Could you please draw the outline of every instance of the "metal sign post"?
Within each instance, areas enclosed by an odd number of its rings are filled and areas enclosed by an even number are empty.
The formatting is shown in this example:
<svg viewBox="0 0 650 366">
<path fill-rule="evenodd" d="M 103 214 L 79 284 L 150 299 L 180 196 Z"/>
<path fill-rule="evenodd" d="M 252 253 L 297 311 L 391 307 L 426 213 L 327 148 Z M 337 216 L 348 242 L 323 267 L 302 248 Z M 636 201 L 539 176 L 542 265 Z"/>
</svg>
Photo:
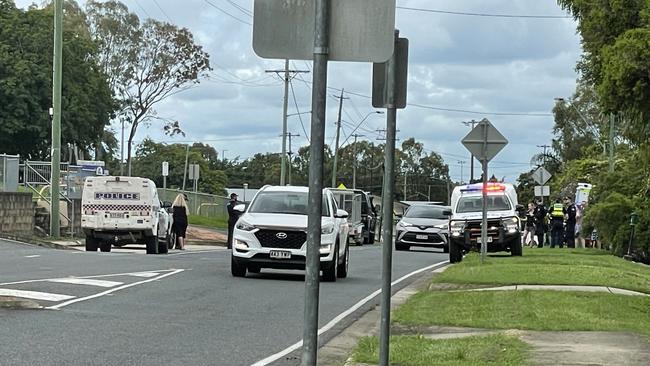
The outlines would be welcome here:
<svg viewBox="0 0 650 366">
<path fill-rule="evenodd" d="M 461 142 L 482 164 L 483 172 L 482 214 L 481 237 L 481 264 L 485 260 L 487 249 L 487 192 L 488 170 L 488 162 L 493 159 L 507 144 L 508 140 L 486 119 L 482 119 L 475 128 L 471 130 Z"/>
<path fill-rule="evenodd" d="M 162 167 L 163 185 L 163 189 L 166 189 L 167 187 L 166 180 L 167 182 L 167 177 L 169 174 L 169 164 L 167 161 L 163 161 L 165 162 L 162 162 Z"/>
</svg>

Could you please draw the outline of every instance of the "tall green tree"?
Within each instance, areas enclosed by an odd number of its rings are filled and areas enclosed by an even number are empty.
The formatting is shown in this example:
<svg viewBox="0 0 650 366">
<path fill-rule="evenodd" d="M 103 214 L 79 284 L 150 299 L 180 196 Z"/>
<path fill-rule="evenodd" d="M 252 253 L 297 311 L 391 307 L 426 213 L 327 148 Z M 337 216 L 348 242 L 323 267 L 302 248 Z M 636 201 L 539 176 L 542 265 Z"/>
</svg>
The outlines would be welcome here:
<svg viewBox="0 0 650 366">
<path fill-rule="evenodd" d="M 157 115 L 155 108 L 163 100 L 200 82 L 210 69 L 209 56 L 200 45 L 196 44 L 192 34 L 188 29 L 152 19 L 148 19 L 141 23 L 137 16 L 129 11 L 123 3 L 113 0 L 102 2 L 90 0 L 86 6 L 92 36 L 99 46 L 101 63 L 120 104 L 119 117 L 120 121 L 130 126 L 127 148 L 127 159 L 130 173 L 131 168 L 132 142 L 140 125 L 157 121 L 163 122 L 163 131 L 170 135 L 182 133 L 180 123 Z"/>
<path fill-rule="evenodd" d="M 38 9 L 33 7 L 27 10 L 17 9 L 12 0 L 0 0 L 0 144 L 3 152 L 19 154 L 27 159 L 46 159 L 50 157 L 50 118 L 47 112 L 52 104 L 51 92 L 53 39 L 53 12 L 51 8 Z M 66 15 L 63 31 L 62 128 L 62 144 L 76 145 L 86 156 L 95 149 L 97 141 L 101 141 L 115 107 L 106 78 L 96 61 L 97 49 L 84 22 L 79 22 L 78 9 L 74 4 L 66 4 Z M 109 144 L 103 148 L 110 149 L 114 147 Z"/>
</svg>

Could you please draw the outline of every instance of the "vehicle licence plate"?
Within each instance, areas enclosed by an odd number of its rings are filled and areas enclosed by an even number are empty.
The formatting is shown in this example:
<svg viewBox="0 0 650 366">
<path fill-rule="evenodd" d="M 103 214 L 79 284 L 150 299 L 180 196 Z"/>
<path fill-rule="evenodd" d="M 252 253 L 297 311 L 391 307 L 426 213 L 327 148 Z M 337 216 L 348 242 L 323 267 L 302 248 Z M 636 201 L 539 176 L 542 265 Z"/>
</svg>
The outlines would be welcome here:
<svg viewBox="0 0 650 366">
<path fill-rule="evenodd" d="M 426 240 L 428 239 L 428 235 L 416 235 L 416 239 L 419 240 Z"/>
<path fill-rule="evenodd" d="M 490 243 L 492 243 L 493 242 L 493 238 L 489 236 L 487 238 L 487 242 Z M 480 237 L 477 238 L 477 243 L 481 244 L 482 242 L 482 238 Z"/>
<path fill-rule="evenodd" d="M 124 213 L 110 213 L 110 217 L 113 218 L 124 218 Z"/>
<path fill-rule="evenodd" d="M 291 257 L 291 252 L 287 251 L 270 251 L 270 258 L 275 259 L 290 259 Z"/>
</svg>

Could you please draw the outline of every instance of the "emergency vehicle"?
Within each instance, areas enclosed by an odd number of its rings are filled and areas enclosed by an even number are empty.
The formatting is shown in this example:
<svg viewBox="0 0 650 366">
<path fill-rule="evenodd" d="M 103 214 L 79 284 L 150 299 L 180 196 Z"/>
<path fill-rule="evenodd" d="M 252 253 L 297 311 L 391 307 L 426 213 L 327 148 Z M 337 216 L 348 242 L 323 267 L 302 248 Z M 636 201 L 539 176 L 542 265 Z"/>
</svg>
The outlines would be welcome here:
<svg viewBox="0 0 650 366">
<path fill-rule="evenodd" d="M 110 252 L 113 245 L 118 246 L 135 243 L 146 243 L 146 254 L 163 254 L 168 253 L 169 243 L 172 239 L 172 215 L 168 213 L 166 209 L 171 207 L 171 203 L 162 204 L 159 199 L 155 183 L 149 179 L 135 177 L 103 176 L 85 178 L 82 196 L 82 210 L 81 225 L 86 237 L 85 247 L 87 251 L 95 251 Z"/>
<path fill-rule="evenodd" d="M 505 183 L 487 183 L 487 252 L 509 251 L 514 256 L 521 256 L 522 252 L 520 219 L 518 212 L 524 208 L 518 204 L 517 195 L 513 185 Z M 457 186 L 452 192 L 449 228 L 450 262 L 453 263 L 462 261 L 463 254 L 473 249 L 480 250 L 481 244 L 482 210 L 483 183 Z"/>
</svg>

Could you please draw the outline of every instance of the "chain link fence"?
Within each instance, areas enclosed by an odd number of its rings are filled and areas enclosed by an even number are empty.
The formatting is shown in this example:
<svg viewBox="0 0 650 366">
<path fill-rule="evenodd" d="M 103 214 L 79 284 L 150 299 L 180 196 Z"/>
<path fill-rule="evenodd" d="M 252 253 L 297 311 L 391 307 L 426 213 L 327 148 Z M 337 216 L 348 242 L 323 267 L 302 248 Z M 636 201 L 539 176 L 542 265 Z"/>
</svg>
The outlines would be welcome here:
<svg viewBox="0 0 650 366">
<path fill-rule="evenodd" d="M 196 193 L 194 192 L 159 188 L 158 191 L 159 197 L 161 201 L 173 202 L 177 195 L 184 192 L 188 198 L 188 205 L 191 214 L 211 218 L 222 218 L 228 216 L 227 209 L 227 205 L 230 200 L 226 197 L 202 193 Z"/>
</svg>

